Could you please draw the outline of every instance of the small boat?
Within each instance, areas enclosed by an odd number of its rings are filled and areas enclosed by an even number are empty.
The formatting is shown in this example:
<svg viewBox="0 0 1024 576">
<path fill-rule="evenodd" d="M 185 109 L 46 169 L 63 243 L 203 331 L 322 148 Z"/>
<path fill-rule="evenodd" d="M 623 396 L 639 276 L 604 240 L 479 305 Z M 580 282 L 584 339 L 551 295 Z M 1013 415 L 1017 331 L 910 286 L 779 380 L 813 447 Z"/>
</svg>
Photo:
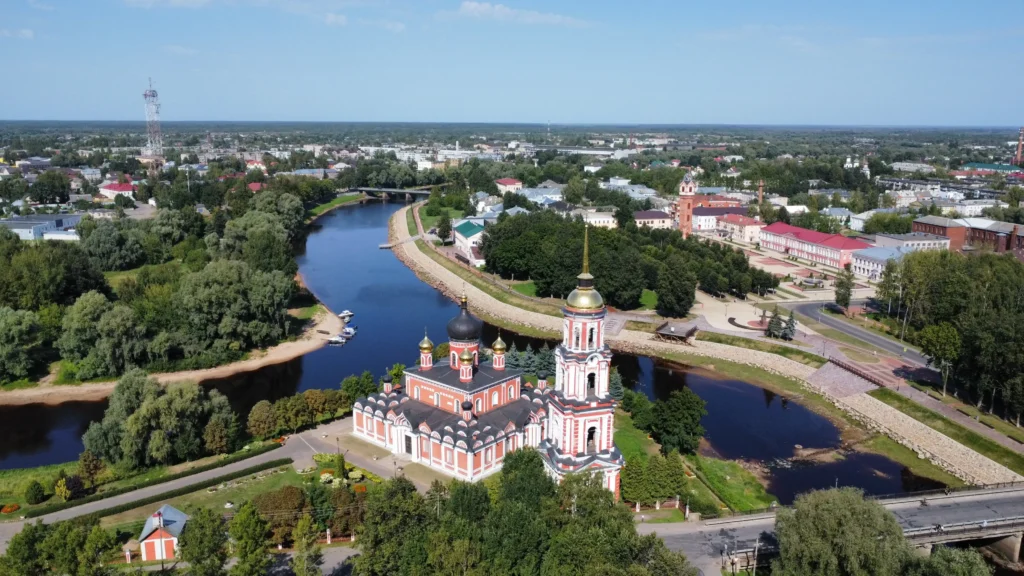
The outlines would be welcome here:
<svg viewBox="0 0 1024 576">
<path fill-rule="evenodd" d="M 348 339 L 341 335 L 336 335 L 328 339 L 329 344 L 345 344 Z"/>
<path fill-rule="evenodd" d="M 355 337 L 356 332 L 356 327 L 346 327 L 342 330 L 341 335 L 347 338 Z"/>
<path fill-rule="evenodd" d="M 350 318 L 354 316 L 354 312 L 352 312 L 349 310 L 344 310 L 338 314 L 338 316 L 345 319 Z"/>
</svg>

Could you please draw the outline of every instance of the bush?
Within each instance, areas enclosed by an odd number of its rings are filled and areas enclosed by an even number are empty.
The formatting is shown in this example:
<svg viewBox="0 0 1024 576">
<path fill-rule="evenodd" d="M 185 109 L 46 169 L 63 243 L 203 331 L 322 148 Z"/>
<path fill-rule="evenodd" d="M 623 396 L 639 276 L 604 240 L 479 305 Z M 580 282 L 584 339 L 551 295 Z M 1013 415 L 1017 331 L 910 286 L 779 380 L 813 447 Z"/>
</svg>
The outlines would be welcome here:
<svg viewBox="0 0 1024 576">
<path fill-rule="evenodd" d="M 45 490 L 40 482 L 34 479 L 27 487 L 25 491 L 24 497 L 28 504 L 35 505 L 43 502 L 46 498 Z"/>
<path fill-rule="evenodd" d="M 198 467 L 178 473 L 152 479 L 144 482 L 94 494 L 71 502 L 58 502 L 30 510 L 25 514 L 26 518 L 31 518 L 41 516 L 83 504 L 97 501 L 107 498 L 117 496 L 140 489 L 164 483 L 222 467 L 232 463 L 256 456 L 270 451 L 279 448 L 281 444 L 269 444 L 256 449 L 237 453 L 207 465 Z"/>
</svg>

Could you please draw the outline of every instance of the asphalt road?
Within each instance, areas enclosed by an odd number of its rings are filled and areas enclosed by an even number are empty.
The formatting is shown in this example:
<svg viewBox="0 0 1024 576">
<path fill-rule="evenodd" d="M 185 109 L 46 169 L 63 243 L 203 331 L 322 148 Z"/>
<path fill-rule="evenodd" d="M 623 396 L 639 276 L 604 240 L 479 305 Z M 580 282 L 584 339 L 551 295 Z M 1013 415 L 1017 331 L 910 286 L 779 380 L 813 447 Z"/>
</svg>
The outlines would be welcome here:
<svg viewBox="0 0 1024 576">
<path fill-rule="evenodd" d="M 870 331 L 840 320 L 820 311 L 822 302 L 790 303 L 781 303 L 782 307 L 793 310 L 852 337 L 856 338 L 895 355 L 904 357 L 908 362 L 923 366 L 927 365 L 927 358 L 908 346 L 905 354 L 903 350 L 903 345 Z M 851 304 L 862 305 L 866 304 L 868 300 L 855 300 Z"/>
<path fill-rule="evenodd" d="M 718 524 L 699 523 L 643 524 L 638 525 L 638 531 L 643 534 L 655 533 L 662 538 L 670 549 L 683 552 L 691 562 L 700 567 L 714 566 L 719 562 L 723 551 L 732 550 L 752 549 L 759 538 L 762 544 L 773 541 L 774 517 L 753 517 L 749 521 Z M 1024 516 L 1024 489 L 1018 491 L 931 498 L 928 506 L 922 506 L 918 500 L 896 502 L 885 506 L 896 516 L 902 528 L 925 528 L 941 524 L 990 521 L 998 519 Z"/>
</svg>

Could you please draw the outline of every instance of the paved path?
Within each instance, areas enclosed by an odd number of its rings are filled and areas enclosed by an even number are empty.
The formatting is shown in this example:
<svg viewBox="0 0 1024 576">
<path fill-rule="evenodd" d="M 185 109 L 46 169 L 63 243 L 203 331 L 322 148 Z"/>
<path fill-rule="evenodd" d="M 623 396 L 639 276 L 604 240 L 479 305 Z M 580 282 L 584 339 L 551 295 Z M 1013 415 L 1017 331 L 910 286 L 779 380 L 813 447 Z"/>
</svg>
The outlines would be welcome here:
<svg viewBox="0 0 1024 576">
<path fill-rule="evenodd" d="M 887 351 L 912 363 L 921 366 L 927 365 L 927 358 L 907 345 L 907 353 L 903 352 L 904 345 L 866 329 L 833 317 L 829 314 L 820 312 L 821 303 L 802 303 L 782 302 L 782 306 L 788 309 L 792 309 L 801 314 L 857 339 L 868 343 L 880 349 Z M 852 303 L 862 305 L 866 300 L 859 300 Z"/>
<path fill-rule="evenodd" d="M 704 570 L 706 574 L 717 574 L 720 567 L 722 551 L 752 549 L 757 539 L 768 540 L 774 531 L 774 515 L 761 515 L 737 522 L 716 521 L 662 524 L 640 524 L 637 531 L 643 534 L 655 533 L 662 538 L 670 549 L 684 552 L 692 563 Z M 928 507 L 922 507 L 918 499 L 901 499 L 884 503 L 904 529 L 930 527 L 936 524 L 949 524 L 961 522 L 981 522 L 1024 515 L 1024 489 L 1011 491 L 991 491 L 931 498 Z"/>
</svg>

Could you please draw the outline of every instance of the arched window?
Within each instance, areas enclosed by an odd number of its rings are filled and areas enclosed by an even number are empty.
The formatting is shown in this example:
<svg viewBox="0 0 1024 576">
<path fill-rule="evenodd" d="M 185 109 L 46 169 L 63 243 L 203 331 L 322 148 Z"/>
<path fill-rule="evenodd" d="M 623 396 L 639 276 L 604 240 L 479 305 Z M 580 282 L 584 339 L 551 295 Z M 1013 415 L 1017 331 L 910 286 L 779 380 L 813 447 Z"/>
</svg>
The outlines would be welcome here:
<svg viewBox="0 0 1024 576">
<path fill-rule="evenodd" d="M 596 395 L 596 373 L 590 373 L 587 377 L 588 381 L 587 388 L 587 393 L 591 396 Z"/>
<path fill-rule="evenodd" d="M 450 357 L 450 366 L 455 367 L 459 366 L 458 365 L 457 359 L 457 355 L 455 351 L 452 351 Z"/>
<path fill-rule="evenodd" d="M 499 396 L 497 391 L 493 391 L 491 397 L 491 404 L 492 408 L 498 406 Z"/>
<path fill-rule="evenodd" d="M 587 440 L 585 449 L 587 454 L 595 453 L 597 450 L 597 427 L 590 427 L 587 432 Z"/>
<path fill-rule="evenodd" d="M 510 385 L 508 389 L 508 395 L 511 400 L 514 396 L 514 385 Z"/>
<path fill-rule="evenodd" d="M 579 326 L 574 329 L 574 340 L 573 347 L 578 349 L 580 346 L 580 336 L 581 338 Z"/>
<path fill-rule="evenodd" d="M 476 411 L 478 414 L 482 412 L 482 401 L 479 399 L 477 399 L 475 404 L 476 408 Z"/>
<path fill-rule="evenodd" d="M 440 397 L 438 393 L 434 393 L 433 398 L 434 405 L 435 407 L 439 407 L 440 403 Z"/>
<path fill-rule="evenodd" d="M 420 389 L 418 386 L 414 388 L 414 398 L 417 400 L 421 399 L 420 398 Z"/>
<path fill-rule="evenodd" d="M 592 327 L 589 329 L 588 342 L 588 349 L 593 349 L 596 344 L 596 328 Z"/>
</svg>

